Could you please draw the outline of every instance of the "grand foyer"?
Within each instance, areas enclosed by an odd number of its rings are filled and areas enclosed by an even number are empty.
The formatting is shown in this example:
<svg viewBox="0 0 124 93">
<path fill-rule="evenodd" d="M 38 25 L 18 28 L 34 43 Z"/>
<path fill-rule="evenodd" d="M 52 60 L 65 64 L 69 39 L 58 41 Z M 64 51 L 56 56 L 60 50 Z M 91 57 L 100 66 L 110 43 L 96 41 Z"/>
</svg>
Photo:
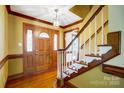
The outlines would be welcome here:
<svg viewBox="0 0 124 93">
<path fill-rule="evenodd" d="M 122 44 L 123 38 L 123 28 L 121 28 L 120 21 L 123 17 L 121 13 L 117 10 L 123 10 L 123 6 L 119 7 L 98 5 L 96 6 L 89 5 L 85 6 L 83 5 L 77 6 L 79 5 L 71 6 L 38 6 L 34 7 L 28 6 L 17 6 L 11 5 L 9 6 L 0 6 L 0 14 L 2 14 L 0 17 L 1 30 L 0 35 L 0 46 L 1 51 L 0 60 L 0 87 L 124 87 L 124 65 L 122 61 L 123 55 L 123 42 Z M 60 22 L 59 27 L 55 27 L 53 20 L 55 17 L 57 20 L 56 13 L 53 9 L 60 8 L 60 12 L 64 12 L 57 15 L 61 18 Z M 113 79 L 114 77 L 117 81 L 113 84 L 107 84 L 111 81 L 106 81 Z M 113 11 L 119 18 L 117 22 L 113 16 Z M 41 15 L 38 11 L 42 11 Z M 101 85 L 100 81 L 104 81 Z M 120 29 L 114 27 L 119 27 L 120 25 Z"/>
</svg>

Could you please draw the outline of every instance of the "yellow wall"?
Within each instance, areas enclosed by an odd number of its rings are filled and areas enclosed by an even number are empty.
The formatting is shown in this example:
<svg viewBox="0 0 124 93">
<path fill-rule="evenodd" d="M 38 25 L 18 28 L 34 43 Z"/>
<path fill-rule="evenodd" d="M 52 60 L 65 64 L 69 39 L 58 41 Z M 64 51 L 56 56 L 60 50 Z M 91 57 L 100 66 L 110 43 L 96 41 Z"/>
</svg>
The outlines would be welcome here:
<svg viewBox="0 0 124 93">
<path fill-rule="evenodd" d="M 70 9 L 71 12 L 79 16 L 84 19 L 87 15 L 91 9 L 91 5 L 76 5 Z"/>
<path fill-rule="evenodd" d="M 9 76 L 21 73 L 23 73 L 23 59 L 21 58 L 17 58 L 19 59 L 10 59 L 9 61 L 9 65 L 8 69 L 9 73 Z"/>
<path fill-rule="evenodd" d="M 8 35 L 9 41 L 9 54 L 22 54 L 23 52 L 23 47 L 19 46 L 19 43 L 23 44 L 23 25 L 24 21 L 26 23 L 37 25 L 44 27 L 50 28 L 52 29 L 59 30 L 60 38 L 59 37 L 60 41 L 60 49 L 62 45 L 62 42 L 61 42 L 63 38 L 61 37 L 62 35 L 61 36 L 63 29 L 61 28 L 59 28 L 49 25 L 39 22 L 31 20 L 16 16 L 9 14 L 9 22 L 8 20 L 9 24 L 9 37 Z M 23 60 L 21 59 L 12 59 L 14 60 L 9 60 L 9 76 L 12 75 L 19 74 L 17 73 L 22 73 L 23 71 Z M 16 70 L 13 69 L 15 68 Z"/>
<path fill-rule="evenodd" d="M 0 61 L 5 57 L 7 56 L 8 52 L 8 14 L 6 10 L 5 6 L 0 6 Z M 8 62 L 6 62 L 2 68 L 0 70 L 0 87 L 4 87 L 8 76 Z"/>
<path fill-rule="evenodd" d="M 59 30 L 60 33 L 62 30 L 61 28 L 57 28 L 50 25 L 45 24 L 40 22 L 30 20 L 20 17 L 9 14 L 9 54 L 12 54 L 23 53 L 23 48 L 18 46 L 18 43 L 23 43 L 23 22 L 31 24 L 38 25 L 44 27 L 51 28 L 52 29 Z"/>
</svg>

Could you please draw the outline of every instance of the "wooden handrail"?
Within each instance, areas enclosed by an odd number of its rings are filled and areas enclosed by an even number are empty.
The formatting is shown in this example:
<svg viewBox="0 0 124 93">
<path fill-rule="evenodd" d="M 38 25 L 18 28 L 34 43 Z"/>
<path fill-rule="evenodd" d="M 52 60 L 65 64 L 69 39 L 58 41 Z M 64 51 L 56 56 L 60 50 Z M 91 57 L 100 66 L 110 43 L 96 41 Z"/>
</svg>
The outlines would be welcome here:
<svg viewBox="0 0 124 93">
<path fill-rule="evenodd" d="M 80 35 L 90 23 L 101 10 L 104 6 L 105 5 L 101 5 L 98 9 L 88 21 L 83 27 L 80 31 L 75 37 L 69 44 L 66 48 L 56 50 L 59 51 L 64 51 L 68 49 L 76 39 L 76 37 L 77 39 Z"/>
</svg>

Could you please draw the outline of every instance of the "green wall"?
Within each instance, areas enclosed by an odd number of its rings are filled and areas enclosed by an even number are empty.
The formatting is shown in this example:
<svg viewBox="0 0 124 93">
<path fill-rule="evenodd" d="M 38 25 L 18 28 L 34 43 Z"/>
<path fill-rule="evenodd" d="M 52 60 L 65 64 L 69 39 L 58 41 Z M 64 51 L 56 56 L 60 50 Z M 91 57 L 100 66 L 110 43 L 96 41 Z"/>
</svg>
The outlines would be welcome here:
<svg viewBox="0 0 124 93">
<path fill-rule="evenodd" d="M 109 6 L 109 32 L 122 31 L 122 35 L 121 42 L 122 43 L 121 46 L 122 50 L 121 48 L 122 52 L 121 50 L 122 54 L 124 51 L 124 6 L 122 5 L 113 5 Z"/>
<path fill-rule="evenodd" d="M 121 55 L 118 56 L 111 60 L 105 63 L 107 64 L 120 66 L 124 67 L 124 63 L 123 59 L 124 55 L 124 5 L 112 5 L 110 6 L 109 7 L 109 14 L 108 12 L 109 16 L 109 32 L 112 32 L 121 31 L 122 35 L 121 33 Z"/>
<path fill-rule="evenodd" d="M 115 88 L 124 87 L 124 78 L 117 77 L 110 74 L 103 73 L 102 70 L 102 65 L 99 66 L 88 71 L 68 81 L 71 83 L 76 86 L 80 88 Z"/>
</svg>

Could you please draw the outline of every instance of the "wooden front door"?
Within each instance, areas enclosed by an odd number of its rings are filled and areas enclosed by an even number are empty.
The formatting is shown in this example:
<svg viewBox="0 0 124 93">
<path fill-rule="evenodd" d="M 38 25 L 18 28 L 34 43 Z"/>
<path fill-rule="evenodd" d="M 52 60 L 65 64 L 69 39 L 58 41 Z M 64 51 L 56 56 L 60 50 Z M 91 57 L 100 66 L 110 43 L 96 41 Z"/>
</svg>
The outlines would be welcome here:
<svg viewBox="0 0 124 93">
<path fill-rule="evenodd" d="M 54 48 L 55 46 L 54 42 L 55 44 L 55 35 L 57 35 L 57 48 L 58 46 L 58 37 L 59 39 L 58 31 L 57 31 L 50 29 L 37 26 L 30 25 L 24 24 L 24 43 L 25 41 L 24 46 L 24 69 L 25 73 L 28 73 L 43 72 L 49 69 L 56 68 L 57 58 L 57 52 Z M 32 32 L 32 35 L 30 35 L 31 34 Z M 29 33 L 29 36 L 28 35 Z M 30 49 L 31 48 L 33 49 Z"/>
<path fill-rule="evenodd" d="M 38 38 L 36 35 L 35 40 L 35 48 L 34 46 L 35 50 L 34 51 L 35 55 L 36 69 L 36 71 L 46 70 L 46 69 L 50 68 L 50 67 L 52 64 L 51 52 L 52 50 L 50 48 L 51 44 L 50 46 L 50 38 L 51 40 L 50 36 L 51 36 L 48 30 L 39 28 L 37 29 L 35 29 L 35 33 L 38 33 L 40 37 Z M 47 35 L 46 36 L 46 37 L 43 36 Z"/>
</svg>

